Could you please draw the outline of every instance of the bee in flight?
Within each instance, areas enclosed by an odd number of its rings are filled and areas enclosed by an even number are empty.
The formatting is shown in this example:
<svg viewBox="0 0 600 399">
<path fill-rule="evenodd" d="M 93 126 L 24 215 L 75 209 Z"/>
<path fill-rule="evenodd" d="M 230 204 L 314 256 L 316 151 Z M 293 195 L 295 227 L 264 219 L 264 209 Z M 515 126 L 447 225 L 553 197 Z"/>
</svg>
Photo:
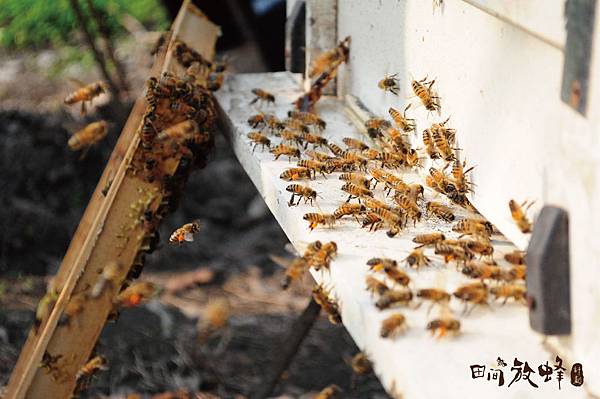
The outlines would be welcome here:
<svg viewBox="0 0 600 399">
<path fill-rule="evenodd" d="M 194 235 L 200 231 L 201 226 L 198 220 L 185 224 L 173 232 L 169 239 L 169 242 L 174 243 L 181 245 L 185 241 L 190 242 L 194 242 Z"/>
<path fill-rule="evenodd" d="M 66 96 L 64 103 L 68 105 L 72 105 L 81 102 L 81 115 L 84 115 L 86 111 L 86 103 L 91 103 L 93 99 L 108 90 L 108 85 L 104 82 L 100 81 L 85 85 L 81 82 L 76 80 L 75 81 L 80 87 L 80 88 Z"/>
<path fill-rule="evenodd" d="M 391 75 L 387 75 L 382 79 L 378 82 L 378 87 L 383 90 L 385 91 L 389 91 L 394 94 L 398 95 L 400 90 L 399 81 L 397 78 L 398 73 Z"/>
<path fill-rule="evenodd" d="M 266 91 L 261 89 L 255 88 L 256 89 L 252 89 L 252 93 L 255 95 L 254 99 L 249 104 L 253 104 L 257 102 L 257 101 L 269 103 L 275 103 L 275 96 L 272 94 Z"/>
<path fill-rule="evenodd" d="M 511 199 L 509 202 L 509 208 L 513 219 L 522 233 L 530 233 L 532 230 L 532 223 L 528 218 L 526 213 L 529 208 L 534 202 L 525 201 L 519 205 L 515 200 Z"/>
<path fill-rule="evenodd" d="M 82 129 L 73 134 L 68 141 L 68 146 L 73 152 L 81 149 L 87 149 L 104 138 L 108 132 L 108 126 L 107 122 L 102 120 L 103 121 L 92 122 Z"/>
</svg>

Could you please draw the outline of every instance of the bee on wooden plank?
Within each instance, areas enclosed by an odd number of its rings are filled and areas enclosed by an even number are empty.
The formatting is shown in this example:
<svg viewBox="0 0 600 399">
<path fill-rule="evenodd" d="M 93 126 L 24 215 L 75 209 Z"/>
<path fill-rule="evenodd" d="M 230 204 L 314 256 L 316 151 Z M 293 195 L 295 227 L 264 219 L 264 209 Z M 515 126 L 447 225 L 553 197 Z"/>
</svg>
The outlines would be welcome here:
<svg viewBox="0 0 600 399">
<path fill-rule="evenodd" d="M 395 313 L 390 316 L 382 321 L 380 331 L 380 337 L 385 338 L 395 338 L 407 329 L 406 319 L 404 315 L 400 313 Z"/>
<path fill-rule="evenodd" d="M 275 103 L 275 96 L 272 94 L 264 90 L 259 88 L 254 88 L 256 89 L 252 89 L 252 93 L 255 95 L 254 99 L 249 104 L 253 104 L 259 101 L 262 103 Z"/>
</svg>

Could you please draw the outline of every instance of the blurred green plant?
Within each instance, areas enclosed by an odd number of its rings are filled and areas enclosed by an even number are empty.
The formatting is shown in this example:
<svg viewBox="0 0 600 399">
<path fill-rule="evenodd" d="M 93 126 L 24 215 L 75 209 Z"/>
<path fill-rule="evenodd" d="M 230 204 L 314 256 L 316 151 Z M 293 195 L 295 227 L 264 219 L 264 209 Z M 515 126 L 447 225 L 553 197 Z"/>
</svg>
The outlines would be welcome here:
<svg viewBox="0 0 600 399">
<path fill-rule="evenodd" d="M 51 47 L 57 48 L 62 46 L 77 44 L 78 27 L 74 16 L 67 0 L 0 0 L 0 47 L 9 50 L 21 50 L 27 48 L 36 50 Z M 159 0 L 93 0 L 94 5 L 104 16 L 111 33 L 118 36 L 124 34 L 125 30 L 119 22 L 123 15 L 128 14 L 134 17 L 149 29 L 158 30 L 163 30 L 169 27 L 165 12 L 161 5 Z M 80 1 L 82 9 L 89 15 L 85 1 Z"/>
</svg>

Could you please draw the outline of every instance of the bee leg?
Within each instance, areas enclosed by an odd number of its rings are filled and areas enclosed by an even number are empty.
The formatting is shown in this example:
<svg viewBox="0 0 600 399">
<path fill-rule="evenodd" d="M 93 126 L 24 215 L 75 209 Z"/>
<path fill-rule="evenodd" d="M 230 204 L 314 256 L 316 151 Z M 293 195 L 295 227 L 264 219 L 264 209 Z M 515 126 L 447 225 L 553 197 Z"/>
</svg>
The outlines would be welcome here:
<svg viewBox="0 0 600 399">
<path fill-rule="evenodd" d="M 85 103 L 87 102 L 83 101 L 81 103 L 81 108 L 80 113 L 81 115 L 85 115 L 86 111 L 86 107 Z"/>
<path fill-rule="evenodd" d="M 289 202 L 288 201 L 288 206 L 294 206 L 294 195 L 293 193 Z"/>
</svg>

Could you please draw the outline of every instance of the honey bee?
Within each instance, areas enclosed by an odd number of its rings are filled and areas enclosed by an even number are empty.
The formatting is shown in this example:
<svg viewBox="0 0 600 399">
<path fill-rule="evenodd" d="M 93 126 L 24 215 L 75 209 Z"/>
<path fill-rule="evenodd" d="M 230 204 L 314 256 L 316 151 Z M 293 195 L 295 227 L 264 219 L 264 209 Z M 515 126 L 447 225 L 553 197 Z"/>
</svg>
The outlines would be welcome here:
<svg viewBox="0 0 600 399">
<path fill-rule="evenodd" d="M 329 148 L 336 156 L 341 157 L 346 154 L 346 151 L 345 151 L 340 147 L 334 143 L 329 143 L 328 146 Z"/>
<path fill-rule="evenodd" d="M 301 199 L 304 198 L 304 202 L 305 204 L 309 202 L 312 207 L 314 201 L 315 201 L 317 196 L 317 192 L 308 186 L 304 186 L 299 184 L 291 184 L 286 187 L 286 191 L 292 193 L 291 199 L 288 203 L 288 207 L 289 206 L 299 205 Z M 298 202 L 294 204 L 294 200 L 297 195 L 298 198 Z"/>
<path fill-rule="evenodd" d="M 250 132 L 247 136 L 253 143 L 254 144 L 252 149 L 253 153 L 255 149 L 258 145 L 261 145 L 261 148 L 264 149 L 264 147 L 270 148 L 270 143 L 271 145 L 270 139 L 264 135 L 256 131 L 252 132 Z"/>
<path fill-rule="evenodd" d="M 532 224 L 527 217 L 526 213 L 529 208 L 534 202 L 525 201 L 519 205 L 515 200 L 511 199 L 509 202 L 509 208 L 513 219 L 522 233 L 530 233 L 532 230 Z"/>
<path fill-rule="evenodd" d="M 313 213 L 306 213 L 303 217 L 303 219 L 309 222 L 309 228 L 311 231 L 315 228 L 320 224 L 324 225 L 332 229 L 336 221 L 336 216 L 331 214 Z"/>
<path fill-rule="evenodd" d="M 312 125 L 316 126 L 320 130 L 324 130 L 326 127 L 326 122 L 313 113 L 308 112 L 296 111 L 293 110 L 288 112 L 288 117 L 299 120 L 304 123 L 308 125 Z"/>
<path fill-rule="evenodd" d="M 322 390 L 316 395 L 312 398 L 315 399 L 332 399 L 336 397 L 342 392 L 341 388 L 334 384 L 331 384 Z"/>
<path fill-rule="evenodd" d="M 440 155 L 435 146 L 429 129 L 424 129 L 422 135 L 422 140 L 429 158 L 433 160 L 436 159 L 440 158 Z"/>
<path fill-rule="evenodd" d="M 89 384 L 94 373 L 100 370 L 107 370 L 107 360 L 102 356 L 98 355 L 89 360 L 76 374 L 76 379 L 77 383 L 75 391 L 79 391 L 86 388 Z"/>
<path fill-rule="evenodd" d="M 370 268 L 370 270 L 375 271 L 375 272 L 384 270 L 386 267 L 395 268 L 397 267 L 397 261 L 387 258 L 381 258 L 375 257 L 375 258 L 368 259 L 367 264 Z"/>
<path fill-rule="evenodd" d="M 376 188 L 377 184 L 380 183 L 385 184 L 388 179 L 390 175 L 389 173 L 384 170 L 380 168 L 371 168 L 369 171 L 372 177 L 372 179 L 370 179 L 376 181 L 372 188 Z"/>
<path fill-rule="evenodd" d="M 416 150 L 411 148 L 407 152 L 405 156 L 405 162 L 407 166 L 412 168 L 415 167 L 422 168 L 422 164 L 421 160 L 425 158 L 421 158 Z"/>
<path fill-rule="evenodd" d="M 275 96 L 272 94 L 262 89 L 254 88 L 256 89 L 252 89 L 252 93 L 255 95 L 254 99 L 249 104 L 253 104 L 257 102 L 257 101 L 269 103 L 275 103 Z"/>
<path fill-rule="evenodd" d="M 423 249 L 414 249 L 405 259 L 406 263 L 411 267 L 418 268 L 429 265 L 431 261 L 423 252 Z"/>
<path fill-rule="evenodd" d="M 395 313 L 390 316 L 382 321 L 380 332 L 380 336 L 383 338 L 395 338 L 407 329 L 406 319 L 404 315 L 400 313 Z"/>
<path fill-rule="evenodd" d="M 316 173 L 318 172 L 325 177 L 326 177 L 326 172 L 328 172 L 328 169 L 327 164 L 319 161 L 309 160 L 300 160 L 297 162 L 297 166 L 305 168 L 311 171 L 313 177 L 316 177 Z"/>
<path fill-rule="evenodd" d="M 442 158 L 447 161 L 451 161 L 455 159 L 455 156 L 451 147 L 446 137 L 442 133 L 441 129 L 431 129 L 431 134 L 434 142 Z"/>
<path fill-rule="evenodd" d="M 312 179 L 312 172 L 309 168 L 299 167 L 297 168 L 290 168 L 281 173 L 280 176 L 281 179 L 289 181 L 293 181 L 305 179 Z"/>
<path fill-rule="evenodd" d="M 441 219 L 447 222 L 451 222 L 455 219 L 455 215 L 452 211 L 452 209 L 438 202 L 431 201 L 427 203 L 427 207 L 426 208 L 429 215 L 436 215 Z"/>
<path fill-rule="evenodd" d="M 357 215 L 360 215 L 366 212 L 366 208 L 365 205 L 359 204 L 344 203 L 339 207 L 335 210 L 333 214 L 336 219 L 339 219 L 345 216 L 349 215 L 354 217 L 358 221 Z"/>
<path fill-rule="evenodd" d="M 431 132 L 436 131 L 440 132 L 441 135 L 445 137 L 445 138 L 451 146 L 455 143 L 456 133 L 456 129 L 448 128 L 446 125 L 450 119 L 450 117 L 448 117 L 444 122 L 438 123 L 433 123 L 431 127 Z"/>
<path fill-rule="evenodd" d="M 370 138 L 378 138 L 382 136 L 382 131 L 387 129 L 391 127 L 391 123 L 385 119 L 377 118 L 371 118 L 365 122 L 365 127 Z"/>
<path fill-rule="evenodd" d="M 376 307 L 380 310 L 386 309 L 393 306 L 402 305 L 406 306 L 410 303 L 413 297 L 412 292 L 407 289 L 389 289 L 382 294 L 376 303 Z"/>
<path fill-rule="evenodd" d="M 422 214 L 417 204 L 408 196 L 404 194 L 396 194 L 394 197 L 394 201 L 405 211 L 409 219 L 413 220 L 415 227 L 417 221 L 420 221 Z"/>
<path fill-rule="evenodd" d="M 341 190 L 349 194 L 348 198 L 345 202 L 349 202 L 351 199 L 356 198 L 360 201 L 361 197 L 373 197 L 373 192 L 370 190 L 363 187 L 360 187 L 352 183 L 348 182 L 342 186 Z"/>
<path fill-rule="evenodd" d="M 471 167 L 466 170 L 463 169 L 466 165 L 466 161 L 460 162 L 457 157 L 453 162 L 452 173 L 457 191 L 464 193 L 471 191 L 471 187 L 472 183 L 465 178 L 466 174 L 470 172 L 475 166 Z"/>
<path fill-rule="evenodd" d="M 49 316 L 53 309 L 55 304 L 58 299 L 59 293 L 56 289 L 54 285 L 54 279 L 52 279 L 48 285 L 47 291 L 45 295 L 41 298 L 37 306 L 35 314 L 34 329 L 35 334 L 37 334 L 41 325 L 45 319 Z"/>
<path fill-rule="evenodd" d="M 500 273 L 499 279 L 503 281 L 510 282 L 517 280 L 522 280 L 526 279 L 527 267 L 524 265 L 515 265 L 507 269 L 502 269 Z"/>
<path fill-rule="evenodd" d="M 389 288 L 385 283 L 370 275 L 367 275 L 365 279 L 366 286 L 366 290 L 371 293 L 372 296 L 376 294 L 380 296 L 384 294 Z"/>
<path fill-rule="evenodd" d="M 404 156 L 400 154 L 392 152 L 381 152 L 379 158 L 381 162 L 381 167 L 396 168 L 402 166 L 405 162 Z"/>
<path fill-rule="evenodd" d="M 309 266 L 314 268 L 317 271 L 321 270 L 321 268 L 329 269 L 331 260 L 337 256 L 337 244 L 332 241 L 321 246 L 313 255 L 309 257 L 307 261 Z M 307 258 L 306 255 L 305 253 L 305 258 Z"/>
<path fill-rule="evenodd" d="M 445 237 L 443 233 L 439 232 L 431 232 L 433 233 L 420 234 L 414 237 L 412 241 L 423 246 L 433 245 L 437 243 L 438 242 L 445 240 Z"/>
<path fill-rule="evenodd" d="M 399 81 L 396 77 L 398 75 L 397 73 L 392 75 L 387 75 L 382 79 L 378 82 L 378 87 L 384 91 L 388 91 L 396 95 L 398 95 L 400 90 Z"/>
<path fill-rule="evenodd" d="M 330 292 L 321 285 L 316 285 L 313 289 L 313 297 L 314 299 L 328 315 L 329 321 L 333 324 L 338 324 L 342 322 L 342 320 L 338 304 L 335 300 L 331 298 Z"/>
<path fill-rule="evenodd" d="M 311 150 L 308 151 L 305 151 L 304 154 L 311 159 L 323 162 L 325 162 L 333 158 L 329 155 L 322 152 Z"/>
<path fill-rule="evenodd" d="M 342 158 L 343 160 L 355 165 L 358 169 L 366 171 L 367 167 L 368 159 L 367 159 L 356 153 L 347 151 L 343 154 Z"/>
<path fill-rule="evenodd" d="M 414 93 L 422 102 L 425 107 L 428 111 L 440 111 L 439 97 L 433 95 L 432 91 L 432 87 L 435 82 L 435 79 L 431 81 L 427 81 L 427 76 L 423 79 L 418 81 L 414 80 L 411 83 L 412 88 Z"/>
<path fill-rule="evenodd" d="M 115 303 L 118 308 L 127 308 L 134 307 L 140 304 L 144 301 L 152 297 L 157 291 L 156 285 L 148 281 L 140 281 L 134 283 L 122 291 L 118 294 Z"/>
<path fill-rule="evenodd" d="M 481 239 L 475 240 L 461 240 L 460 244 L 466 249 L 474 253 L 479 254 L 482 256 L 487 256 L 492 258 L 493 256 L 494 249 L 489 240 L 487 236 L 475 236 Z"/>
<path fill-rule="evenodd" d="M 468 277 L 481 279 L 482 281 L 486 279 L 492 279 L 496 280 L 499 279 L 501 272 L 501 268 L 497 266 L 471 260 L 462 268 L 462 273 L 468 276 Z"/>
<path fill-rule="evenodd" d="M 304 148 L 306 149 L 308 146 L 308 144 L 312 144 L 314 149 L 315 148 L 320 147 L 325 147 L 329 144 L 327 139 L 316 134 L 308 133 L 302 133 L 301 139 L 305 142 L 305 144 Z"/>
<path fill-rule="evenodd" d="M 265 115 L 265 128 L 270 131 L 270 133 L 277 135 L 279 135 L 279 131 L 280 132 L 286 128 L 286 124 L 273 115 L 268 114 L 270 115 Z M 292 130 L 297 130 L 293 128 L 292 128 Z"/>
<path fill-rule="evenodd" d="M 405 215 L 394 210 L 389 210 L 385 208 L 377 208 L 373 209 L 373 213 L 380 217 L 391 228 L 387 233 L 386 231 L 387 236 L 391 238 L 398 234 L 401 229 L 406 223 Z"/>
<path fill-rule="evenodd" d="M 406 134 L 397 129 L 390 127 L 385 131 L 393 147 L 394 151 L 406 152 L 410 148 L 410 144 L 406 139 Z M 392 110 L 394 108 L 389 108 Z"/>
<path fill-rule="evenodd" d="M 407 273 L 400 269 L 396 266 L 394 266 L 387 264 L 389 265 L 384 265 L 383 271 L 385 272 L 386 276 L 392 280 L 396 283 L 403 286 L 407 286 L 410 282 L 410 278 Z"/>
<path fill-rule="evenodd" d="M 48 351 L 44 351 L 43 355 L 42 360 L 39 365 L 39 366 L 46 374 L 50 374 L 55 381 L 57 381 L 65 374 L 59 367 L 59 363 L 63 355 L 59 354 L 54 356 L 49 353 Z"/>
<path fill-rule="evenodd" d="M 300 150 L 294 147 L 289 146 L 282 144 L 280 144 L 270 149 L 270 152 L 275 155 L 275 160 L 279 160 L 278 159 L 281 155 L 288 156 L 290 162 L 292 157 L 300 158 L 301 157 L 300 152 Z"/>
<path fill-rule="evenodd" d="M 308 264 L 306 259 L 302 257 L 297 257 L 290 261 L 285 260 L 281 258 L 271 255 L 270 258 L 276 263 L 282 266 L 286 267 L 286 270 L 284 278 L 282 282 L 282 289 L 286 289 L 303 274 L 308 268 Z"/>
<path fill-rule="evenodd" d="M 303 144 L 303 135 L 301 132 L 287 129 L 286 129 L 281 132 L 280 137 L 281 135 L 282 142 L 293 143 L 295 142 L 299 146 Z"/>
<path fill-rule="evenodd" d="M 509 285 L 503 285 L 495 287 L 490 287 L 490 293 L 494 296 L 494 300 L 497 300 L 499 298 L 504 298 L 503 303 L 504 305 L 511 298 L 516 302 L 526 303 L 526 287 L 522 285 L 511 284 Z"/>
<path fill-rule="evenodd" d="M 478 305 L 484 305 L 488 306 L 488 289 L 486 285 L 480 282 L 476 282 L 458 287 L 454 292 L 453 296 L 464 301 L 465 307 L 463 313 L 467 313 L 468 302 L 473 304 L 469 313 Z"/>
<path fill-rule="evenodd" d="M 352 358 L 351 362 L 351 366 L 355 374 L 360 375 L 370 374 L 373 370 L 373 365 L 366 354 L 363 352 L 359 352 Z"/>
<path fill-rule="evenodd" d="M 107 122 L 102 120 L 103 121 L 92 122 L 82 129 L 78 131 L 71 136 L 68 141 L 68 145 L 71 150 L 75 151 L 92 146 L 93 145 L 101 140 L 107 135 L 108 131 L 108 126 Z"/>
<path fill-rule="evenodd" d="M 195 135 L 199 132 L 199 128 L 196 122 L 192 120 L 185 120 L 170 127 L 164 130 L 157 135 L 157 140 L 161 141 L 172 140 L 178 143 L 193 139 Z"/>
<path fill-rule="evenodd" d="M 265 127 L 266 125 L 267 116 L 263 113 L 258 113 L 260 114 L 252 115 L 247 121 L 247 122 L 251 127 L 255 129 L 261 127 Z"/>
<path fill-rule="evenodd" d="M 284 122 L 284 127 L 286 127 L 290 130 L 297 131 L 303 133 L 309 133 L 310 131 L 309 127 L 300 120 L 296 119 L 286 119 Z"/>
<path fill-rule="evenodd" d="M 88 102 L 91 104 L 94 98 L 107 91 L 108 91 L 108 86 L 105 82 L 99 81 L 84 86 L 81 82 L 82 87 L 75 91 L 71 93 L 64 99 L 64 103 L 68 105 L 72 105 L 81 102 L 81 115 L 84 115 L 86 111 L 86 103 Z"/>
<path fill-rule="evenodd" d="M 462 246 L 445 243 L 444 241 L 438 241 L 435 245 L 435 254 L 444 256 L 444 262 L 447 263 L 452 260 L 454 260 L 457 262 L 457 266 L 461 263 L 465 264 L 469 260 L 473 258 L 473 254 L 469 250 L 462 247 Z"/>
<path fill-rule="evenodd" d="M 321 241 L 317 240 L 308 244 L 303 255 L 303 258 L 308 261 L 311 258 L 321 249 L 323 245 Z"/>
<path fill-rule="evenodd" d="M 363 203 L 365 207 L 371 210 L 374 210 L 379 208 L 388 210 L 392 211 L 392 207 L 391 207 L 384 202 L 379 200 L 375 198 L 368 197 L 364 197 L 366 198 L 363 198 Z"/>
<path fill-rule="evenodd" d="M 504 259 L 508 262 L 515 265 L 524 265 L 525 263 L 525 253 L 521 251 L 518 250 L 514 250 L 513 252 L 505 254 Z"/>
<path fill-rule="evenodd" d="M 331 173 L 337 171 L 345 172 L 349 171 L 353 171 L 357 169 L 356 164 L 351 160 L 342 159 L 338 158 L 332 158 L 325 161 L 328 172 Z"/>
<path fill-rule="evenodd" d="M 369 231 L 377 231 L 383 222 L 381 218 L 376 214 L 372 212 L 368 212 L 365 216 L 362 222 L 361 226 L 362 228 L 369 227 Z"/>
<path fill-rule="evenodd" d="M 351 183 L 356 185 L 360 187 L 361 186 L 367 189 L 371 188 L 370 187 L 370 179 L 367 178 L 363 173 L 355 172 L 346 172 L 348 173 L 343 173 L 339 176 L 339 180 L 343 180 Z"/>
<path fill-rule="evenodd" d="M 446 304 L 451 300 L 451 295 L 445 291 L 440 289 L 434 288 L 427 288 L 423 289 L 419 289 L 416 294 L 416 298 L 420 298 L 423 300 L 427 300 L 431 302 L 428 312 L 429 313 L 432 307 L 437 304 Z"/>
<path fill-rule="evenodd" d="M 438 339 L 445 337 L 444 336 L 448 333 L 458 334 L 461 326 L 460 321 L 451 317 L 442 317 L 431 321 L 427 323 L 426 329 L 432 333 L 434 337 L 439 330 Z"/>
<path fill-rule="evenodd" d="M 194 235 L 200 231 L 201 226 L 200 221 L 196 220 L 192 222 L 185 224 L 181 227 L 175 230 L 171 235 L 168 242 L 180 245 L 184 242 L 194 242 Z"/>
<path fill-rule="evenodd" d="M 463 233 L 461 236 L 468 235 L 489 236 L 493 230 L 493 226 L 488 221 L 477 219 L 461 219 L 453 226 L 452 230 L 456 232 Z"/>
<path fill-rule="evenodd" d="M 350 149 L 355 149 L 361 151 L 370 149 L 369 148 L 369 146 L 363 142 L 359 140 L 347 137 L 346 137 L 342 139 L 343 143 Z"/>
<path fill-rule="evenodd" d="M 416 124 L 414 119 L 410 119 L 406 117 L 406 111 L 412 106 L 409 103 L 405 108 L 402 114 L 399 111 L 392 107 L 390 107 L 388 111 L 390 115 L 398 127 L 405 132 L 411 132 L 415 130 Z"/>
<path fill-rule="evenodd" d="M 123 271 L 124 267 L 120 262 L 112 261 L 107 264 L 102 270 L 101 274 L 98 280 L 94 286 L 93 286 L 90 294 L 91 298 L 98 298 L 103 292 L 106 287 L 116 285 L 116 281 L 119 277 Z"/>
<path fill-rule="evenodd" d="M 338 44 L 338 46 L 332 49 L 326 51 L 315 57 L 311 63 L 308 76 L 312 79 L 313 78 L 324 73 L 332 71 L 339 65 L 344 62 L 346 62 L 349 52 L 350 37 L 348 36 Z"/>
</svg>

